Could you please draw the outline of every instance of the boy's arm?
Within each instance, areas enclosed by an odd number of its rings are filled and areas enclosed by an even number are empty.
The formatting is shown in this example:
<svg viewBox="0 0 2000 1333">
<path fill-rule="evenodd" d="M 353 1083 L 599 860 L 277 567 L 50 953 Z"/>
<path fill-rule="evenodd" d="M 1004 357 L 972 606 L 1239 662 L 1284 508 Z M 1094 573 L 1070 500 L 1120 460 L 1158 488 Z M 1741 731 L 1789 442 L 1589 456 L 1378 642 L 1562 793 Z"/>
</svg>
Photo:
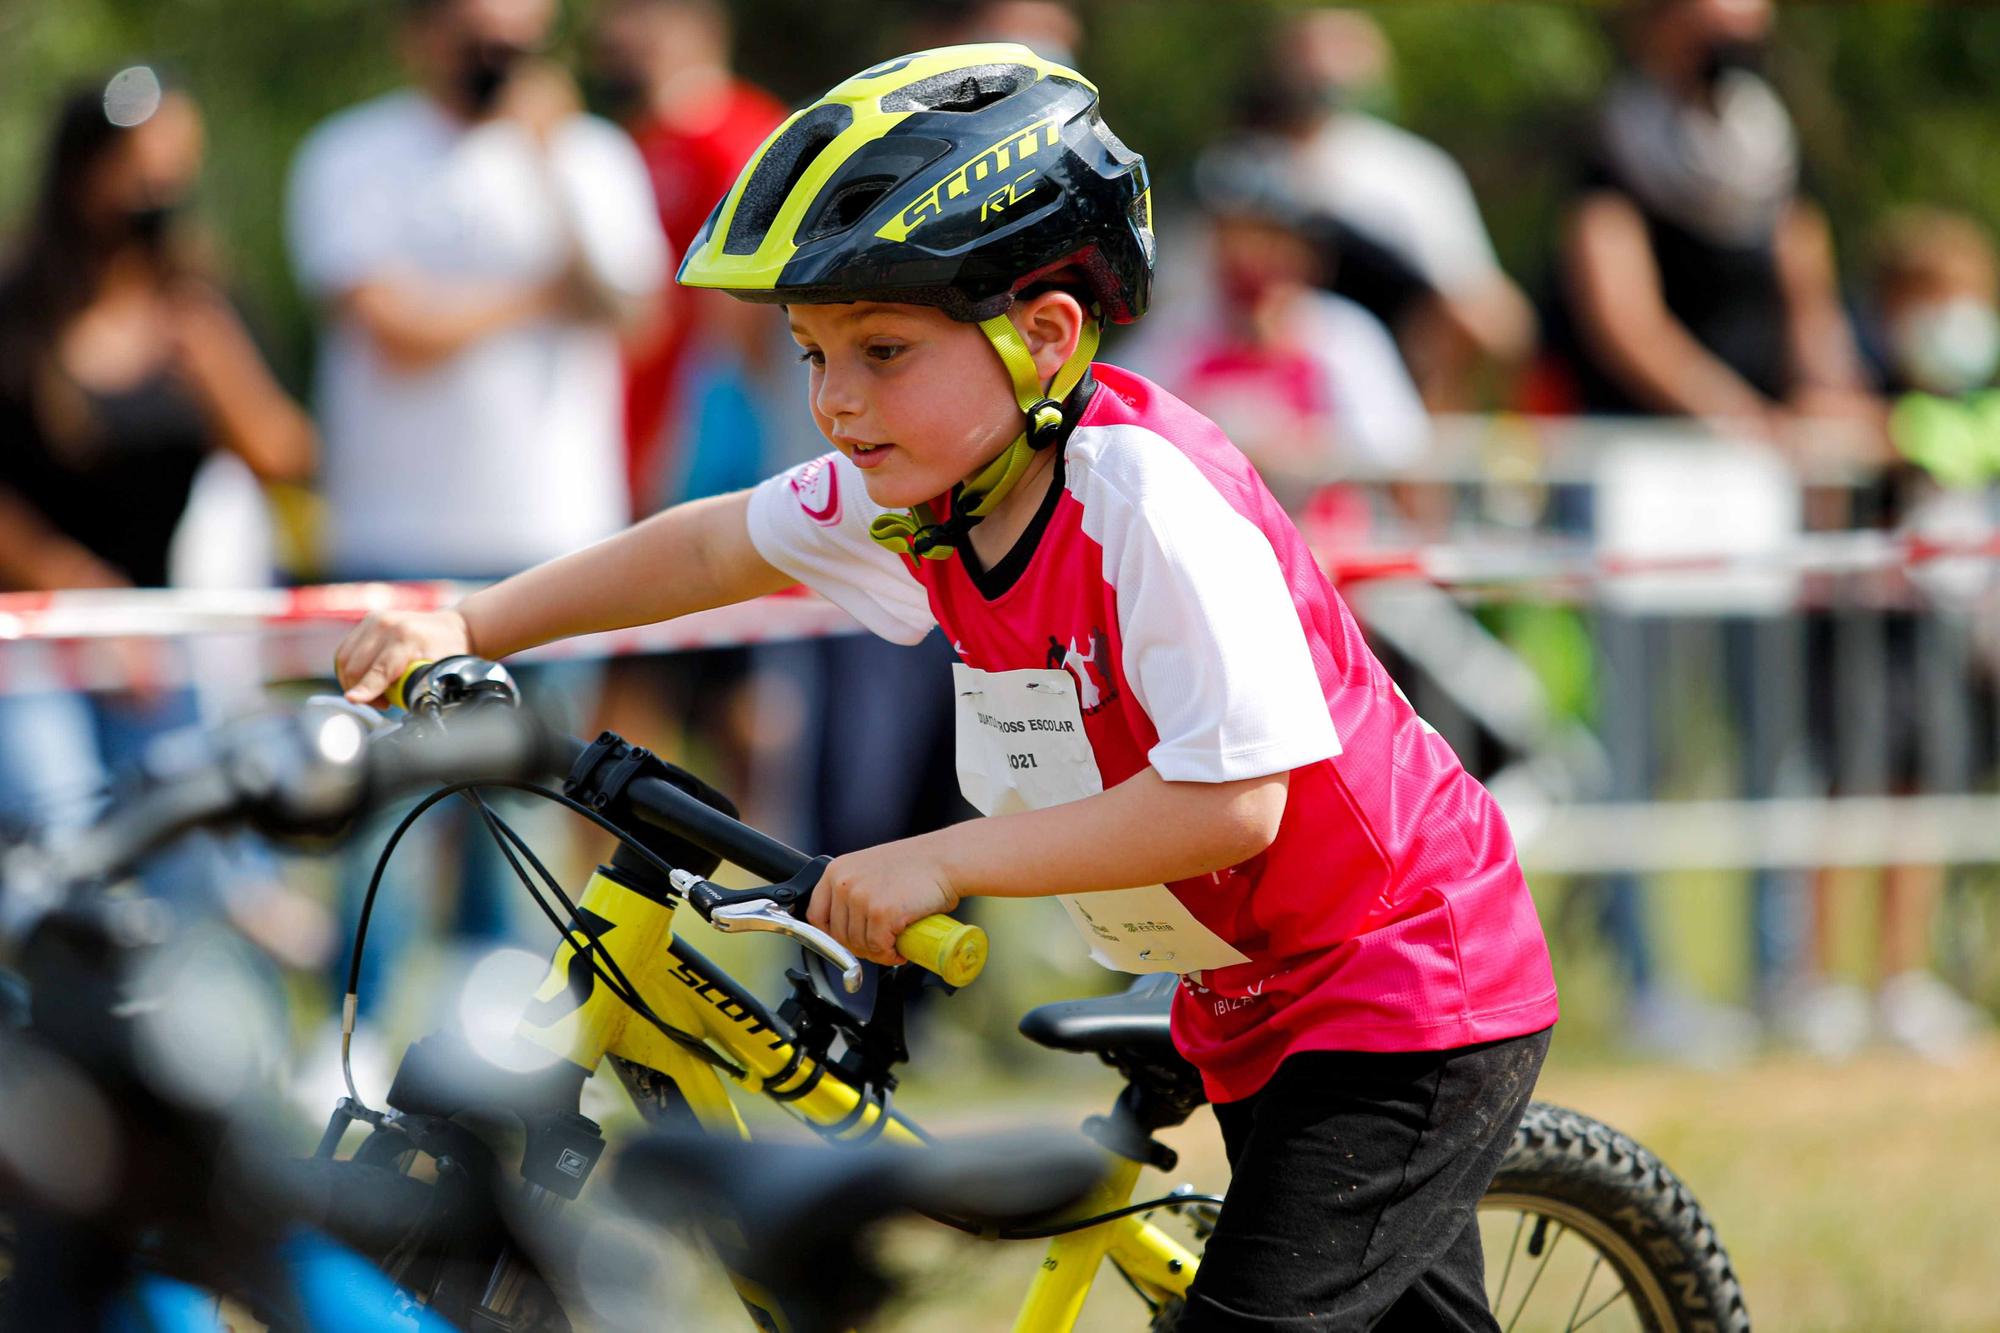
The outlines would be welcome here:
<svg viewBox="0 0 2000 1333">
<path fill-rule="evenodd" d="M 555 639 L 651 623 L 751 598 L 789 586 L 794 581 L 763 559 L 750 539 L 747 518 L 749 491 L 677 505 L 599 543 L 543 564 L 470 595 L 454 609 L 436 612 L 390 612 L 371 615 L 346 637 L 336 654 L 336 671 L 349 699 L 372 703 L 416 660 L 466 652 L 497 659 Z"/>
<path fill-rule="evenodd" d="M 951 911 L 965 895 L 1032 897 L 1126 888 L 1192 878 L 1240 863 L 1266 850 L 1277 835 L 1288 796 L 1288 773 L 1217 783 L 1168 781 L 1150 766 L 1107 792 L 1049 808 L 975 820 L 838 858 L 829 865 L 812 900 L 808 917 L 863 955 L 879 962 L 898 962 L 893 940 L 910 923 L 928 914 Z"/>
</svg>

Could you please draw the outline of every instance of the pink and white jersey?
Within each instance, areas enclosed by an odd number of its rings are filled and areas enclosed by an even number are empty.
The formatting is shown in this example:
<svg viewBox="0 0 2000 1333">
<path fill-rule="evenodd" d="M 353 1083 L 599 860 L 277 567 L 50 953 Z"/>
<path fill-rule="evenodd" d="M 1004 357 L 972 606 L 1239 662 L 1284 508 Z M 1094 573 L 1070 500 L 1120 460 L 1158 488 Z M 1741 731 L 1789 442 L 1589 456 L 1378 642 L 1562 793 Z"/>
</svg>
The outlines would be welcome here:
<svg viewBox="0 0 2000 1333">
<path fill-rule="evenodd" d="M 963 558 L 926 562 L 891 554 L 867 535 L 877 513 L 850 461 L 830 454 L 763 483 L 749 502 L 749 534 L 764 558 L 846 608 L 878 635 L 911 644 L 939 624 L 968 665 L 987 671 L 1065 668 L 1075 676 L 1087 735 L 1107 790 L 1150 765 L 1168 780 L 1218 782 L 1290 772 L 1289 799 L 1277 838 L 1264 854 L 1215 874 L 1169 886 L 1196 917 L 1250 961 L 1186 978 L 1176 995 L 1172 1030 L 1216 1101 L 1253 1095 L 1289 1052 L 1439 1050 L 1539 1031 L 1557 1019 L 1556 993 L 1544 938 L 1503 818 L 1490 797 L 1398 693 L 1289 520 L 1249 464 L 1212 423 L 1144 378 L 1098 364 L 1098 388 L 1065 445 L 1059 486 L 1018 550 L 977 582 Z"/>
</svg>

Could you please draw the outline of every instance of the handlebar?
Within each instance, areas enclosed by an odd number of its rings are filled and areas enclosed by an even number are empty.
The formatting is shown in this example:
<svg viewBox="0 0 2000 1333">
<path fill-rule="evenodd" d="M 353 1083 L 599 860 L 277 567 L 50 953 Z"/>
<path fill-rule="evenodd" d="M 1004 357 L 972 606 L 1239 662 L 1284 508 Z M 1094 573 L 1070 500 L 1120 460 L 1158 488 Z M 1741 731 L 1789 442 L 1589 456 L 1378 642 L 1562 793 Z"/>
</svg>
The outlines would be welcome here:
<svg viewBox="0 0 2000 1333">
<path fill-rule="evenodd" d="M 621 803 L 638 819 L 686 840 L 771 882 L 765 889 L 729 890 L 689 873 L 675 876 L 675 885 L 703 918 L 724 932 L 760 930 L 786 935 L 840 967 L 850 992 L 861 985 L 861 969 L 853 953 L 801 918 L 828 859 L 810 857 L 753 828 L 662 777 L 640 771 L 621 785 Z M 476 657 L 459 656 L 412 664 L 388 692 L 389 701 L 420 715 L 435 716 L 484 701 L 516 703 L 519 698 L 503 667 Z M 981 928 L 939 913 L 914 922 L 897 937 L 897 949 L 908 961 L 936 974 L 956 988 L 968 984 L 982 971 L 988 955 L 987 937 Z M 565 738 L 555 743 L 567 752 L 573 787 L 596 747 Z M 651 758 L 626 747 L 617 758 Z"/>
</svg>

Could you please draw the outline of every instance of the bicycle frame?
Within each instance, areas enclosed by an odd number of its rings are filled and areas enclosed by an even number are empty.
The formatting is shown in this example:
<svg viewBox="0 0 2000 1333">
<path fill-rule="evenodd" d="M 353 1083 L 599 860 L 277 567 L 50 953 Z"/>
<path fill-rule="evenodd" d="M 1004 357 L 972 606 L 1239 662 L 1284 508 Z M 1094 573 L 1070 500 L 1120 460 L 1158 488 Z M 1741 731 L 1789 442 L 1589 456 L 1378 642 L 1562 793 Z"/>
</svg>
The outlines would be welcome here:
<svg viewBox="0 0 2000 1333">
<path fill-rule="evenodd" d="M 599 868 L 577 906 L 608 954 L 651 1008 L 669 1025 L 700 1038 L 737 1068 L 729 1078 L 747 1092 L 771 1098 L 833 1141 L 882 1139 L 916 1147 L 925 1141 L 921 1130 L 802 1052 L 783 1022 L 693 951 L 672 938 L 676 903 L 652 898 Z M 622 1059 L 672 1081 L 705 1131 L 748 1137 L 748 1129 L 727 1090 L 723 1071 L 663 1034 L 597 981 L 582 931 L 571 925 L 518 1030 L 524 1038 L 587 1070 L 595 1071 L 607 1057 Z M 1104 1259 L 1116 1264 L 1149 1301 L 1183 1297 L 1196 1271 L 1197 1258 L 1173 1238 L 1136 1215 L 1054 1238 L 1017 1315 L 1015 1333 L 1063 1333 L 1073 1327 Z M 1071 1215 L 1082 1218 L 1113 1210 L 1131 1201 L 1142 1163 L 1112 1154 L 1109 1175 Z M 738 1284 L 739 1296 L 774 1329 L 785 1329 L 783 1312 L 770 1307 L 769 1297 Z"/>
</svg>

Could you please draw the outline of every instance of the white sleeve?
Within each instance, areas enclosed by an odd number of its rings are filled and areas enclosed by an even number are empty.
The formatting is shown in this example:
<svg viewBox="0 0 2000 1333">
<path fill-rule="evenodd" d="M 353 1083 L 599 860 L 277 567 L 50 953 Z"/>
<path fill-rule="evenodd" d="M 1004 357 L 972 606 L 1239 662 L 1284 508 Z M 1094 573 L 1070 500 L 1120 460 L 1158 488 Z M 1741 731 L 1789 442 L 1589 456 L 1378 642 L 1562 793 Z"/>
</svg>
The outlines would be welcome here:
<svg viewBox="0 0 2000 1333">
<path fill-rule="evenodd" d="M 1332 294 L 1317 294 L 1316 303 L 1324 328 L 1311 341 L 1331 385 L 1336 414 L 1337 441 L 1347 455 L 1379 467 L 1398 468 L 1415 464 L 1424 454 L 1430 438 L 1430 419 L 1391 334 L 1375 315 L 1354 302 Z"/>
<path fill-rule="evenodd" d="M 645 297 L 659 292 L 666 281 L 670 258 L 648 174 L 637 148 L 621 129 L 593 117 L 579 117 L 567 127 L 555 165 L 583 257 L 600 280 L 626 296 Z"/>
<path fill-rule="evenodd" d="M 1071 457 L 1079 472 L 1073 484 L 1084 506 L 1084 531 L 1102 547 L 1104 576 L 1116 592 L 1124 676 L 1159 736 L 1148 762 L 1168 780 L 1224 782 L 1285 772 L 1339 754 L 1340 746 L 1296 606 L 1269 540 L 1251 521 L 1235 511 L 1184 453 L 1141 426 L 1115 426 L 1072 436 Z"/>
<path fill-rule="evenodd" d="M 1489 279 L 1498 269 L 1498 261 L 1469 181 L 1458 163 L 1439 146 L 1418 139 L 1425 153 L 1413 154 L 1405 180 L 1417 206 L 1411 214 L 1412 239 L 1428 275 L 1441 290 L 1460 290 Z"/>
<path fill-rule="evenodd" d="M 349 113 L 317 129 L 300 148 L 291 169 L 286 198 L 286 233 L 292 262 L 300 287 L 315 299 L 333 298 L 374 276 L 394 255 L 403 222 L 393 174 L 371 168 L 376 155 L 357 137 L 367 129 Z"/>
<path fill-rule="evenodd" d="M 767 480 L 753 490 L 748 507 L 748 529 L 751 541 L 765 561 L 836 603 L 878 636 L 904 645 L 918 643 L 935 624 L 925 591 L 900 558 L 872 540 L 868 524 L 883 511 L 867 498 L 858 469 L 837 452 L 814 459 Z"/>
</svg>

